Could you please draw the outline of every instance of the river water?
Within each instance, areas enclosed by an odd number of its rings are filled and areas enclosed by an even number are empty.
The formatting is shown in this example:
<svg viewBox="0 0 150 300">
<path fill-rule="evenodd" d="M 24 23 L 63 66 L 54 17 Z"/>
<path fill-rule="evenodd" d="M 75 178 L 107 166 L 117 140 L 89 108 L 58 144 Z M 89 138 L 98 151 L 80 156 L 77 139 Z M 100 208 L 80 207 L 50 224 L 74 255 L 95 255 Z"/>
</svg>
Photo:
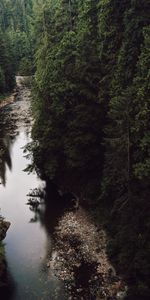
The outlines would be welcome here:
<svg viewBox="0 0 150 300">
<path fill-rule="evenodd" d="M 24 171 L 31 162 L 31 157 L 26 155 L 24 151 L 26 145 L 32 141 L 31 137 L 32 119 L 30 108 L 30 90 L 21 82 L 22 78 L 17 77 L 17 88 L 18 92 L 16 101 L 0 110 L 0 213 L 11 225 L 4 240 L 6 256 L 8 285 L 4 290 L 5 294 L 2 295 L 0 290 L 0 299 L 5 300 L 65 300 L 70 299 L 74 300 L 119 299 L 124 299 L 124 295 L 125 287 L 123 290 L 123 296 L 118 295 L 122 289 L 120 281 L 108 260 L 106 252 L 106 246 L 107 238 L 104 230 L 98 230 L 86 211 L 79 204 L 79 207 L 74 206 L 71 201 L 73 194 L 67 193 L 61 194 L 53 184 L 46 185 L 34 172 L 29 174 Z M 113 288 L 115 283 L 116 289 Z"/>
<path fill-rule="evenodd" d="M 7 120 L 1 118 L 1 122 L 4 126 L 1 136 L 1 147 L 5 149 L 3 158 L 0 165 L 1 172 L 0 197 L 0 206 L 2 216 L 8 220 L 11 224 L 4 241 L 5 245 L 8 277 L 10 282 L 10 287 L 9 291 L 2 299 L 23 300 L 27 299 L 36 300 L 58 299 L 62 300 L 65 299 L 63 283 L 53 274 L 47 266 L 47 261 L 51 258 L 53 242 L 53 225 L 53 211 L 51 205 L 47 206 L 43 200 L 39 207 L 35 209 L 27 204 L 29 197 L 27 196 L 34 188 L 43 189 L 46 184 L 35 174 L 29 174 L 23 171 L 31 161 L 25 157 L 23 149 L 26 144 L 31 141 L 30 133 L 31 125 L 23 121 L 19 125 L 20 119 L 17 113 L 21 107 L 20 114 L 28 114 L 24 105 L 24 99 L 18 98 L 18 101 L 8 107 L 8 113 L 11 109 L 11 115 L 15 116 L 18 123 L 15 129 L 15 133 L 12 137 L 12 124 L 10 127 L 11 118 Z M 25 91 L 24 98 L 28 96 L 28 91 Z M 11 128 L 6 129 L 7 126 Z M 8 114 L 6 110 L 6 115 Z"/>
</svg>

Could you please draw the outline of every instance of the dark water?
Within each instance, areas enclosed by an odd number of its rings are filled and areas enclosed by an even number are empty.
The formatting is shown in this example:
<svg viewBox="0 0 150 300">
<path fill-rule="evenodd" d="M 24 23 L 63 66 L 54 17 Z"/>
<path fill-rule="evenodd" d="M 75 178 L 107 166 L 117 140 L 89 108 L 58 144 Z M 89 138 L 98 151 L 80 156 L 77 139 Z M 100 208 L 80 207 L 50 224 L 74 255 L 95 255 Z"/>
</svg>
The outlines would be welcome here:
<svg viewBox="0 0 150 300">
<path fill-rule="evenodd" d="M 4 241 L 5 245 L 6 257 L 8 268 L 8 273 L 11 280 L 11 286 L 10 291 L 6 296 L 0 297 L 2 299 L 25 300 L 25 299 L 38 300 L 56 299 L 60 300 L 67 299 L 64 293 L 64 288 L 63 283 L 58 280 L 47 265 L 48 259 L 50 259 L 53 254 L 53 237 L 54 227 L 57 222 L 57 218 L 59 214 L 56 203 L 55 207 L 53 204 L 57 202 L 57 192 L 56 194 L 52 191 L 47 197 L 47 202 L 43 201 L 38 207 L 32 208 L 26 204 L 29 198 L 27 195 L 32 189 L 36 188 L 45 189 L 45 183 L 38 178 L 36 174 L 31 174 L 29 175 L 23 171 L 27 166 L 29 162 L 25 156 L 24 158 L 23 148 L 30 140 L 29 134 L 26 132 L 25 128 L 20 128 L 17 136 L 13 139 L 6 135 L 4 143 L 6 150 L 4 159 L 0 166 L 1 167 L 0 202 L 1 214 L 12 223 L 7 233 L 7 237 Z"/>
</svg>

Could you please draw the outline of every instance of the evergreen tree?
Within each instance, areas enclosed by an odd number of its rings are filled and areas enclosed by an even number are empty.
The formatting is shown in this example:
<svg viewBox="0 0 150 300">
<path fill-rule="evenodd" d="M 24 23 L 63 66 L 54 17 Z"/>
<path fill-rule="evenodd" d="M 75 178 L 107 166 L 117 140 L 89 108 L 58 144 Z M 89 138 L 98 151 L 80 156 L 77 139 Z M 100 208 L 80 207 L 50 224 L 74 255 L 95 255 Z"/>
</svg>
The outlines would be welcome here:
<svg viewBox="0 0 150 300">
<path fill-rule="evenodd" d="M 33 142 L 29 147 L 33 153 L 33 166 L 39 174 L 48 180 L 54 180 L 68 187 L 86 198 L 90 198 L 90 204 L 98 204 L 97 210 L 101 219 L 99 208 L 106 209 L 108 218 L 105 222 L 109 231 L 111 241 L 108 248 L 108 252 L 118 271 L 124 275 L 129 285 L 129 289 L 127 299 L 148 299 L 149 291 L 149 251 L 150 247 L 148 235 L 150 228 L 148 211 L 150 207 L 148 201 L 150 194 L 149 186 L 150 166 L 149 109 L 149 81 L 150 37 L 149 18 L 150 8 L 149 1 L 141 0 L 55 0 L 20 0 L 6 1 L 2 0 L 0 4 L 0 93 L 4 93 L 12 88 L 14 81 L 14 74 L 18 71 L 22 74 L 32 74 L 36 70 L 34 78 L 33 107 L 35 118 L 33 129 Z M 33 63 L 35 58 L 35 67 Z"/>
<path fill-rule="evenodd" d="M 112 236 L 111 244 L 109 248 L 109 252 L 119 268 L 120 271 L 125 274 L 129 281 L 135 282 L 129 291 L 129 299 L 148 299 L 149 289 L 149 280 L 146 280 L 146 275 L 150 267 L 146 251 L 149 247 L 149 242 L 147 239 L 147 233 L 150 229 L 148 223 L 148 216 L 149 204 L 147 200 L 149 196 L 148 180 L 149 168 L 149 136 L 148 117 L 149 113 L 148 96 L 148 72 L 149 53 L 148 49 L 149 37 L 149 4 L 145 1 L 134 1 L 126 3 L 122 21 L 123 26 L 122 39 L 114 67 L 114 73 L 109 84 L 108 97 L 109 101 L 108 104 L 107 125 L 105 128 L 105 161 L 101 193 L 101 197 L 107 203 L 107 207 L 110 212 L 109 229 Z M 123 12 L 125 2 L 120 4 Z"/>
<path fill-rule="evenodd" d="M 101 136 L 102 126 L 102 109 L 98 102 L 99 82 L 100 71 L 97 44 L 97 3 L 92 1 L 57 1 L 56 3 L 48 2 L 44 5 L 38 16 L 38 22 L 42 26 L 39 30 L 39 36 L 38 49 L 36 55 L 37 61 L 36 84 L 37 95 L 38 99 L 36 104 L 37 110 L 37 121 L 34 128 L 34 138 L 37 139 L 37 146 L 35 152 L 36 162 L 39 167 L 48 178 L 61 177 L 62 172 L 76 174 L 86 173 L 89 178 L 89 172 L 98 173 L 100 175 Z M 41 159 L 41 154 L 44 150 L 46 157 Z M 91 112 L 93 116 L 91 119 Z"/>
</svg>

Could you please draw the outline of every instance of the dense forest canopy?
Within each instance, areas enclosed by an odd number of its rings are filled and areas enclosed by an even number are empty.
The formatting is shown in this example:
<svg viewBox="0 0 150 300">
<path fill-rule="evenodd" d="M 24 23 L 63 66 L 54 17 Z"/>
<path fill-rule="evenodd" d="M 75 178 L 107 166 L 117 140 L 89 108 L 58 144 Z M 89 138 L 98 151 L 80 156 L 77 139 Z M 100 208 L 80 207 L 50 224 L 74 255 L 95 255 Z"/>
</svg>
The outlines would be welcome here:
<svg viewBox="0 0 150 300">
<path fill-rule="evenodd" d="M 149 213 L 150 209 L 149 199 L 150 195 L 149 183 L 150 171 L 150 101 L 149 97 L 150 79 L 150 3 L 146 0 L 48 0 L 1 1 L 0 6 L 0 94 L 10 90 L 14 83 L 14 75 L 17 71 L 24 75 L 30 75 L 34 73 L 33 108 L 35 119 L 33 130 L 33 143 L 27 146 L 33 151 L 33 167 L 45 180 L 53 180 L 66 188 L 75 190 L 85 202 L 96 208 L 98 220 L 105 218 L 104 222 L 110 235 L 109 255 L 120 273 L 124 276 L 130 286 L 127 299 L 149 299 L 150 289 L 150 263 L 149 259 L 150 249 L 149 233 L 150 229 Z"/>
<path fill-rule="evenodd" d="M 33 64 L 33 60 L 34 46 L 33 48 L 34 41 L 34 37 L 32 29 L 33 25 L 33 5 L 32 0 L 23 1 L 17 0 L 11 1 L 1 0 L 0 5 L 0 95 L 8 91 L 13 88 L 14 82 L 14 78 L 15 74 L 19 71 L 22 75 L 32 74 L 34 68 Z"/>
</svg>

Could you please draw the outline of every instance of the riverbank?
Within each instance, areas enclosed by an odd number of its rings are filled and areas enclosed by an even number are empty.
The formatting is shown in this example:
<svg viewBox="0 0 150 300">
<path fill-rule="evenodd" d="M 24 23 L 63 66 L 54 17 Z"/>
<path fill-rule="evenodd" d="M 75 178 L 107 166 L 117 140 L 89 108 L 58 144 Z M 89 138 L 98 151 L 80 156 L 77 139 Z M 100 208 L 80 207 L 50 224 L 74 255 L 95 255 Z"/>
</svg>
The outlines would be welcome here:
<svg viewBox="0 0 150 300">
<path fill-rule="evenodd" d="M 98 228 L 94 223 L 90 215 L 83 208 L 79 207 L 79 209 L 71 212 L 66 212 L 59 221 L 58 225 L 55 229 L 55 247 L 51 261 L 49 261 L 47 265 L 50 269 L 53 269 L 56 275 L 65 282 L 66 288 L 70 294 L 70 299 L 95 299 L 99 300 L 112 299 L 124 299 L 127 289 L 123 279 L 118 276 L 109 261 L 106 253 L 107 243 L 108 242 L 106 233 L 102 228 Z"/>
<path fill-rule="evenodd" d="M 4 245 L 2 241 L 5 239 L 6 235 L 7 232 L 10 226 L 10 222 L 5 221 L 0 215 L 0 289 L 6 286 L 7 286 L 6 269 L 7 269 L 5 256 L 5 252 Z M 1 96 L 0 99 L 0 109 L 4 109 L 4 107 L 13 103 L 14 103 L 17 93 L 16 95 L 16 90 L 14 90 L 13 93 Z M 3 138 L 4 137 L 0 136 L 0 184 L 4 183 L 3 182 L 3 177 L 1 172 L 1 168 L 3 171 L 3 157 L 5 154 L 5 143 L 3 143 Z M 1 177 L 2 175 L 2 179 Z"/>
<path fill-rule="evenodd" d="M 17 95 L 16 89 L 15 91 L 14 89 L 13 93 L 1 96 L 0 99 L 0 108 L 6 107 L 5 106 L 13 103 L 14 102 Z"/>
<path fill-rule="evenodd" d="M 6 266 L 5 253 L 4 246 L 2 242 L 5 239 L 6 235 L 7 232 L 10 226 L 10 222 L 5 221 L 1 216 L 0 218 L 0 289 L 2 288 L 7 284 L 6 279 Z"/>
<path fill-rule="evenodd" d="M 15 137 L 18 133 L 18 128 L 25 123 L 27 124 L 31 118 L 29 118 L 29 108 L 25 106 L 29 104 L 26 99 L 20 103 L 18 102 L 20 95 L 21 83 L 22 77 L 17 77 L 16 83 L 17 85 L 11 94 L 8 94 L 1 97 L 0 102 L 0 111 L 1 115 L 0 122 L 0 184 L 5 186 L 6 182 L 5 174 L 6 170 L 6 163 L 9 167 L 11 166 L 10 151 L 9 146 L 10 148 L 10 143 L 9 136 L 12 142 Z M 5 253 L 5 246 L 3 243 L 3 241 L 6 237 L 7 232 L 10 226 L 10 222 L 6 221 L 0 216 L 0 288 L 7 287 L 7 275 L 6 277 L 7 267 Z M 29 94 L 29 90 L 28 93 L 27 98 Z"/>
<path fill-rule="evenodd" d="M 16 136 L 20 127 L 31 127 L 32 118 L 31 113 L 30 104 L 30 89 L 24 83 L 27 79 L 21 76 L 17 76 L 16 79 L 16 88 L 13 94 L 6 98 L 2 102 L 0 106 L 1 112 L 4 116 L 2 125 L 5 130 L 5 132 L 8 132 L 9 136 Z"/>
</svg>

